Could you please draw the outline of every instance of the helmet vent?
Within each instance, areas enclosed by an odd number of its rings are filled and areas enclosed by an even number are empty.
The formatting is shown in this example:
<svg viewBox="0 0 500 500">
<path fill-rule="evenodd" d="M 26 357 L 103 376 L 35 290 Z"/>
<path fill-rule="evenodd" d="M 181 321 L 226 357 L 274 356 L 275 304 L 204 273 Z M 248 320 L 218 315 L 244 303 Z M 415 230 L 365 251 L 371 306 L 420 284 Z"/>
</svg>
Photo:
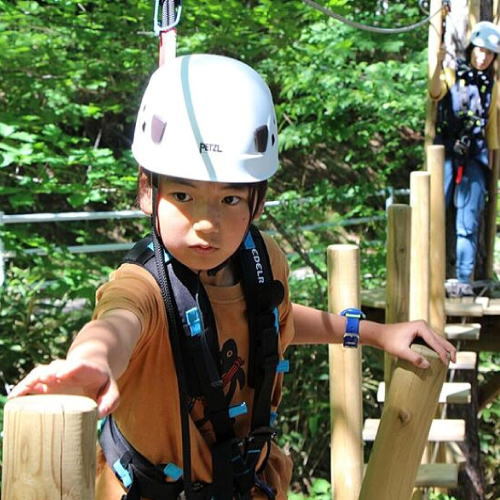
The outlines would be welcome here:
<svg viewBox="0 0 500 500">
<path fill-rule="evenodd" d="M 165 122 L 155 115 L 153 115 L 151 122 L 151 139 L 155 144 L 159 144 L 162 140 L 166 126 L 166 122 Z"/>
<path fill-rule="evenodd" d="M 269 133 L 267 124 L 256 129 L 254 137 L 255 143 L 256 148 L 259 153 L 263 153 L 266 151 L 267 147 Z"/>
<path fill-rule="evenodd" d="M 271 137 L 271 143 L 273 147 L 275 143 L 275 136 L 273 133 Z"/>
</svg>

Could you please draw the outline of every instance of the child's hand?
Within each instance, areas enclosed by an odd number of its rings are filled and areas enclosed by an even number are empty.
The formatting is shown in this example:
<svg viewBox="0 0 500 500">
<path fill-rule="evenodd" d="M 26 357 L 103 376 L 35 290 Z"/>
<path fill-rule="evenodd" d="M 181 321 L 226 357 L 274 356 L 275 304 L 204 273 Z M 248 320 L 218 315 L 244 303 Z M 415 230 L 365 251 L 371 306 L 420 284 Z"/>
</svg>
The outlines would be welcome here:
<svg viewBox="0 0 500 500">
<path fill-rule="evenodd" d="M 98 406 L 99 418 L 111 413 L 117 407 L 119 399 L 119 392 L 115 381 L 109 371 L 96 363 L 80 360 L 56 360 L 49 364 L 37 366 L 21 381 L 11 391 L 8 398 L 31 394 L 67 394 L 84 395 L 95 400 Z"/>
<path fill-rule="evenodd" d="M 437 353 L 444 364 L 448 364 L 449 360 L 456 361 L 456 349 L 452 344 L 442 337 L 438 335 L 429 327 L 425 321 L 413 321 L 411 322 L 397 323 L 384 325 L 384 331 L 382 348 L 388 353 L 410 362 L 415 366 L 421 368 L 428 368 L 429 364 L 427 360 L 410 349 L 410 347 L 416 337 L 421 337 L 429 347 L 433 349 Z"/>
</svg>

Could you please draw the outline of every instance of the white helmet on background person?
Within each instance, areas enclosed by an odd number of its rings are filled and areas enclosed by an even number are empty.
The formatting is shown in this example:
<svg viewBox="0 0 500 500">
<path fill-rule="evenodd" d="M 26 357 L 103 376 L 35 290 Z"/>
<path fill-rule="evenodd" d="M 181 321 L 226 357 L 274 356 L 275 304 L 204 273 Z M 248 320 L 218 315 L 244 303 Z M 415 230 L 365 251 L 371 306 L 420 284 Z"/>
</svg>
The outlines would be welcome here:
<svg viewBox="0 0 500 500">
<path fill-rule="evenodd" d="M 266 180 L 276 172 L 278 165 L 277 125 L 271 93 L 261 76 L 246 64 L 224 56 L 199 54 L 179 57 L 163 65 L 154 72 L 145 91 L 137 118 L 132 147 L 133 154 L 140 167 L 157 174 L 195 180 L 231 183 L 248 183 Z"/>
<path fill-rule="evenodd" d="M 500 53 L 500 28 L 493 23 L 486 21 L 482 21 L 476 24 L 471 34 L 470 41 L 472 45 L 487 49 L 497 54 Z"/>
</svg>

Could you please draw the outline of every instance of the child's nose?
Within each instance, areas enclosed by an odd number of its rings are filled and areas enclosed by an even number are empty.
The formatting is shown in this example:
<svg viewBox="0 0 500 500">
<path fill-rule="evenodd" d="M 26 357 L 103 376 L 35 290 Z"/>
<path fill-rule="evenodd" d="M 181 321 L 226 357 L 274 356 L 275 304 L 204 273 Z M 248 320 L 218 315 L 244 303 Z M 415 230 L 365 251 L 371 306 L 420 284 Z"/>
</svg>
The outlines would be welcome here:
<svg viewBox="0 0 500 500">
<path fill-rule="evenodd" d="M 207 207 L 204 209 L 199 211 L 195 220 L 193 224 L 193 228 L 197 231 L 206 233 L 218 231 L 219 225 L 219 216 L 216 210 L 210 209 Z"/>
<path fill-rule="evenodd" d="M 200 232 L 208 233 L 215 232 L 217 231 L 218 225 L 215 221 L 206 217 L 200 219 L 195 222 L 194 221 L 193 227 L 195 231 Z"/>
</svg>

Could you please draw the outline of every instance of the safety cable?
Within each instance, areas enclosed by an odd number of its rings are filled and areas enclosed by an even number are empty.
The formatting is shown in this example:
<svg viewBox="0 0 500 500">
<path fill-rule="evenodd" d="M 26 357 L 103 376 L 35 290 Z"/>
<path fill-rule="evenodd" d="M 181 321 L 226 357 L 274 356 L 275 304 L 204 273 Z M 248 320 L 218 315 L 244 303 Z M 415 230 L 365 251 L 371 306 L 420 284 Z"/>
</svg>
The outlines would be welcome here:
<svg viewBox="0 0 500 500">
<path fill-rule="evenodd" d="M 305 3 L 328 16 L 340 21 L 352 27 L 366 31 L 384 34 L 392 34 L 405 33 L 421 27 L 430 21 L 435 16 L 441 12 L 442 6 L 434 13 L 422 20 L 414 24 L 405 27 L 395 28 L 381 28 L 374 26 L 367 25 L 354 21 L 352 21 L 332 11 L 332 10 L 317 3 L 313 0 L 301 0 Z"/>
</svg>

